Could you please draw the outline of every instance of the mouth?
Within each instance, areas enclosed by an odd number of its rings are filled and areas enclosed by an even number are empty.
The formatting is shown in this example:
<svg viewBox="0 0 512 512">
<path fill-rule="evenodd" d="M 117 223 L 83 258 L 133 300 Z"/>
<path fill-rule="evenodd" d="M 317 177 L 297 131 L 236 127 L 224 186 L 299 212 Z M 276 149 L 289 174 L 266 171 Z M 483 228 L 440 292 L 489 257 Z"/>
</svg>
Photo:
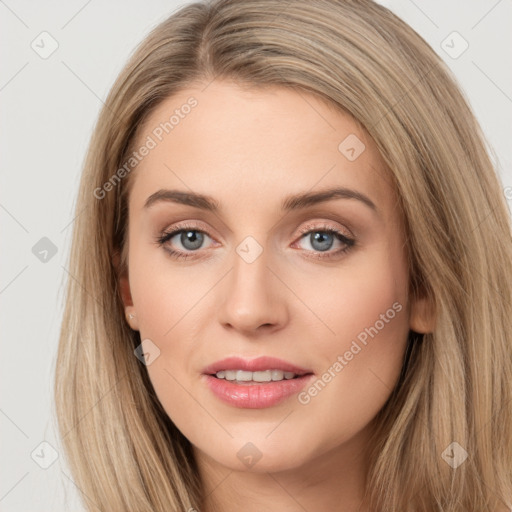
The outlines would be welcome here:
<svg viewBox="0 0 512 512">
<path fill-rule="evenodd" d="M 239 382 L 235 380 L 231 381 L 211 375 L 203 375 L 203 379 L 206 385 L 215 397 L 225 404 L 233 407 L 247 409 L 257 409 L 270 408 L 288 400 L 294 395 L 298 393 L 315 378 L 312 373 L 294 377 L 294 378 L 268 382 L 241 381 Z"/>
<path fill-rule="evenodd" d="M 302 389 L 313 380 L 314 375 L 312 371 L 279 359 L 268 357 L 262 357 L 251 360 L 244 359 L 237 357 L 232 357 L 214 363 L 203 370 L 202 379 L 214 396 L 224 403 L 237 408 L 254 409 L 260 409 L 275 406 L 285 401 Z"/>
</svg>

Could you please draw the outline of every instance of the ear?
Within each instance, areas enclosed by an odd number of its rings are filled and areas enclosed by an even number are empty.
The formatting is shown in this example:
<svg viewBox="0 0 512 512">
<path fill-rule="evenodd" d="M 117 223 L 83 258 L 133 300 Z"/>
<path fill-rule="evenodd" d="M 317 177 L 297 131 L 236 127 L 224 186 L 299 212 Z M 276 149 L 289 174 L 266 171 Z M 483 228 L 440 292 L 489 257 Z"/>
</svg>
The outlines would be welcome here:
<svg viewBox="0 0 512 512">
<path fill-rule="evenodd" d="M 421 296 L 419 297 L 414 297 L 411 303 L 409 321 L 409 326 L 412 331 L 419 333 L 430 333 L 434 331 L 435 327 L 435 313 L 432 300 L 425 296 Z"/>
<path fill-rule="evenodd" d="M 138 330 L 138 323 L 135 310 L 132 299 L 127 268 L 121 271 L 120 266 L 120 256 L 118 252 L 113 254 L 112 260 L 115 270 L 121 297 L 124 306 L 126 318 L 128 323 L 133 330 Z"/>
</svg>

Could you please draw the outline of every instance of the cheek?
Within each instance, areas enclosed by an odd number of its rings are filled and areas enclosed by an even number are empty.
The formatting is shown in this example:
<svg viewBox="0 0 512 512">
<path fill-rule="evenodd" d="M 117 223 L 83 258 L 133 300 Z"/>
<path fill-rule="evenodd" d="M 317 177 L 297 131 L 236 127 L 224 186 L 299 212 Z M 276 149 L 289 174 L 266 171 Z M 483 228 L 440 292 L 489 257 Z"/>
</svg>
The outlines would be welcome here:
<svg viewBox="0 0 512 512">
<path fill-rule="evenodd" d="M 318 310 L 322 312 L 323 318 L 333 332 L 319 339 L 315 349 L 325 365 L 318 379 L 298 397 L 312 418 L 316 418 L 320 427 L 335 432 L 341 440 L 354 434 L 372 420 L 385 403 L 397 381 L 401 368 L 409 330 L 407 300 L 407 273 L 404 260 L 399 252 L 374 252 L 371 257 L 358 259 L 357 264 L 342 270 L 336 278 L 332 279 L 322 301 L 318 303 Z"/>
<path fill-rule="evenodd" d="M 201 311 L 200 299 L 206 292 L 206 286 L 189 281 L 193 275 L 186 276 L 170 266 L 147 266 L 138 267 L 134 261 L 134 268 L 144 268 L 143 272 L 134 277 L 132 293 L 138 317 L 141 340 L 150 339 L 156 346 L 159 354 L 146 368 L 153 387 L 164 409 L 172 420 L 176 422 L 181 430 L 188 433 L 196 428 L 201 411 L 190 393 L 191 387 L 191 376 L 195 370 L 192 366 L 197 349 L 197 339 L 201 337 L 196 332 L 198 315 Z"/>
<path fill-rule="evenodd" d="M 165 410 L 186 420 L 190 415 L 190 409 L 194 404 L 188 401 L 191 375 L 199 377 L 197 370 L 193 365 L 198 353 L 197 342 L 205 337 L 198 332 L 205 318 L 211 318 L 212 305 L 211 300 L 207 295 L 218 279 L 217 275 L 196 272 L 190 269 L 182 271 L 176 263 L 168 261 L 162 249 L 145 249 L 140 247 L 134 249 L 130 257 L 130 287 L 138 320 L 141 340 L 150 340 L 157 348 L 158 355 L 147 367 L 147 371 L 157 395 L 164 405 Z"/>
<path fill-rule="evenodd" d="M 130 254 L 130 288 L 140 328 L 141 336 L 163 340 L 171 338 L 175 331 L 179 329 L 182 321 L 187 322 L 187 315 L 208 289 L 208 284 L 202 279 L 196 279 L 196 273 L 180 269 L 179 264 L 170 260 L 164 250 L 153 246 L 145 247 L 142 241 Z"/>
<path fill-rule="evenodd" d="M 407 299 L 405 281 L 405 276 L 397 275 L 392 267 L 378 261 L 373 261 L 371 265 L 357 269 L 351 269 L 339 278 L 339 293 L 330 293 L 328 301 L 323 309 L 328 314 L 336 336 L 342 344 L 349 339 L 357 338 L 364 343 L 365 337 L 372 333 L 377 336 L 376 328 L 381 339 L 393 339 L 398 332 L 403 332 L 403 324 L 407 323 L 404 312 L 406 308 L 404 303 Z"/>
</svg>

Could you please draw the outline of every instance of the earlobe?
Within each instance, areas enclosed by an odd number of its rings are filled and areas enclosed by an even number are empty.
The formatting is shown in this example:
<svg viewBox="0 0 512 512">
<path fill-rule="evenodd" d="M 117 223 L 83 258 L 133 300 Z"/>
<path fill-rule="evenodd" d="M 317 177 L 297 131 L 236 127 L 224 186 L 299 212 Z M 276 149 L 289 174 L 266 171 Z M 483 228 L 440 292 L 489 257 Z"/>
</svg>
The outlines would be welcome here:
<svg viewBox="0 0 512 512">
<path fill-rule="evenodd" d="M 125 313 L 126 319 L 130 327 L 134 330 L 139 330 L 138 324 L 138 320 L 136 316 L 135 310 L 132 299 L 131 294 L 128 277 L 126 275 L 119 277 L 119 283 L 121 295 L 125 309 Z"/>
<path fill-rule="evenodd" d="M 126 308 L 125 311 L 126 319 L 129 325 L 132 330 L 139 330 L 138 325 L 138 323 L 135 312 L 133 312 L 133 308 Z"/>
<path fill-rule="evenodd" d="M 435 330 L 435 311 L 431 300 L 427 297 L 417 297 L 412 300 L 411 304 L 409 326 L 412 331 L 422 334 L 431 333 Z"/>
</svg>

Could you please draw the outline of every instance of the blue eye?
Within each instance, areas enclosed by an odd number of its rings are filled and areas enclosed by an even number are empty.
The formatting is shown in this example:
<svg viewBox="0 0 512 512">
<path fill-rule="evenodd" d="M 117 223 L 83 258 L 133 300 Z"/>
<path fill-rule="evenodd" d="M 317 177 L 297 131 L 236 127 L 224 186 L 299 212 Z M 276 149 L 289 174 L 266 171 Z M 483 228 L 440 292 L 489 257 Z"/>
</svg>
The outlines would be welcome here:
<svg viewBox="0 0 512 512">
<path fill-rule="evenodd" d="M 301 229 L 301 240 L 305 239 L 309 241 L 312 247 L 315 252 L 310 257 L 327 260 L 340 257 L 350 250 L 356 244 L 356 240 L 345 235 L 338 230 L 328 225 L 315 226 L 310 224 Z M 343 245 L 340 249 L 333 251 L 329 251 L 336 240 Z"/>
<path fill-rule="evenodd" d="M 306 250 L 305 252 L 313 252 L 310 257 L 325 260 L 340 257 L 351 249 L 356 243 L 355 239 L 348 237 L 336 229 L 329 226 L 314 227 L 310 226 L 306 226 L 301 232 L 300 240 L 306 239 L 310 241 L 313 251 Z M 164 247 L 167 253 L 174 259 L 185 259 L 198 257 L 193 253 L 198 253 L 206 238 L 211 238 L 205 231 L 201 230 L 195 225 L 181 225 L 170 231 L 165 231 L 159 235 L 156 239 L 157 244 Z M 181 235 L 178 240 L 185 250 L 177 250 L 170 247 L 170 243 L 177 235 Z M 333 251 L 330 250 L 336 241 L 343 245 L 340 249 Z"/>
<path fill-rule="evenodd" d="M 164 237 L 168 240 L 172 239 L 175 235 L 181 234 L 179 241 L 185 249 L 189 250 L 194 251 L 200 248 L 204 240 L 204 233 L 197 230 L 179 230 Z"/>
<path fill-rule="evenodd" d="M 172 240 L 176 236 L 180 234 L 179 241 L 185 249 L 187 251 L 196 252 L 202 245 L 206 236 L 210 238 L 205 232 L 200 230 L 195 227 L 182 227 L 169 232 L 163 232 L 157 239 L 157 243 L 162 246 L 165 245 Z M 177 259 L 183 258 L 185 259 L 191 257 L 192 255 L 180 250 L 176 250 L 166 247 L 166 251 L 173 257 Z"/>
</svg>

